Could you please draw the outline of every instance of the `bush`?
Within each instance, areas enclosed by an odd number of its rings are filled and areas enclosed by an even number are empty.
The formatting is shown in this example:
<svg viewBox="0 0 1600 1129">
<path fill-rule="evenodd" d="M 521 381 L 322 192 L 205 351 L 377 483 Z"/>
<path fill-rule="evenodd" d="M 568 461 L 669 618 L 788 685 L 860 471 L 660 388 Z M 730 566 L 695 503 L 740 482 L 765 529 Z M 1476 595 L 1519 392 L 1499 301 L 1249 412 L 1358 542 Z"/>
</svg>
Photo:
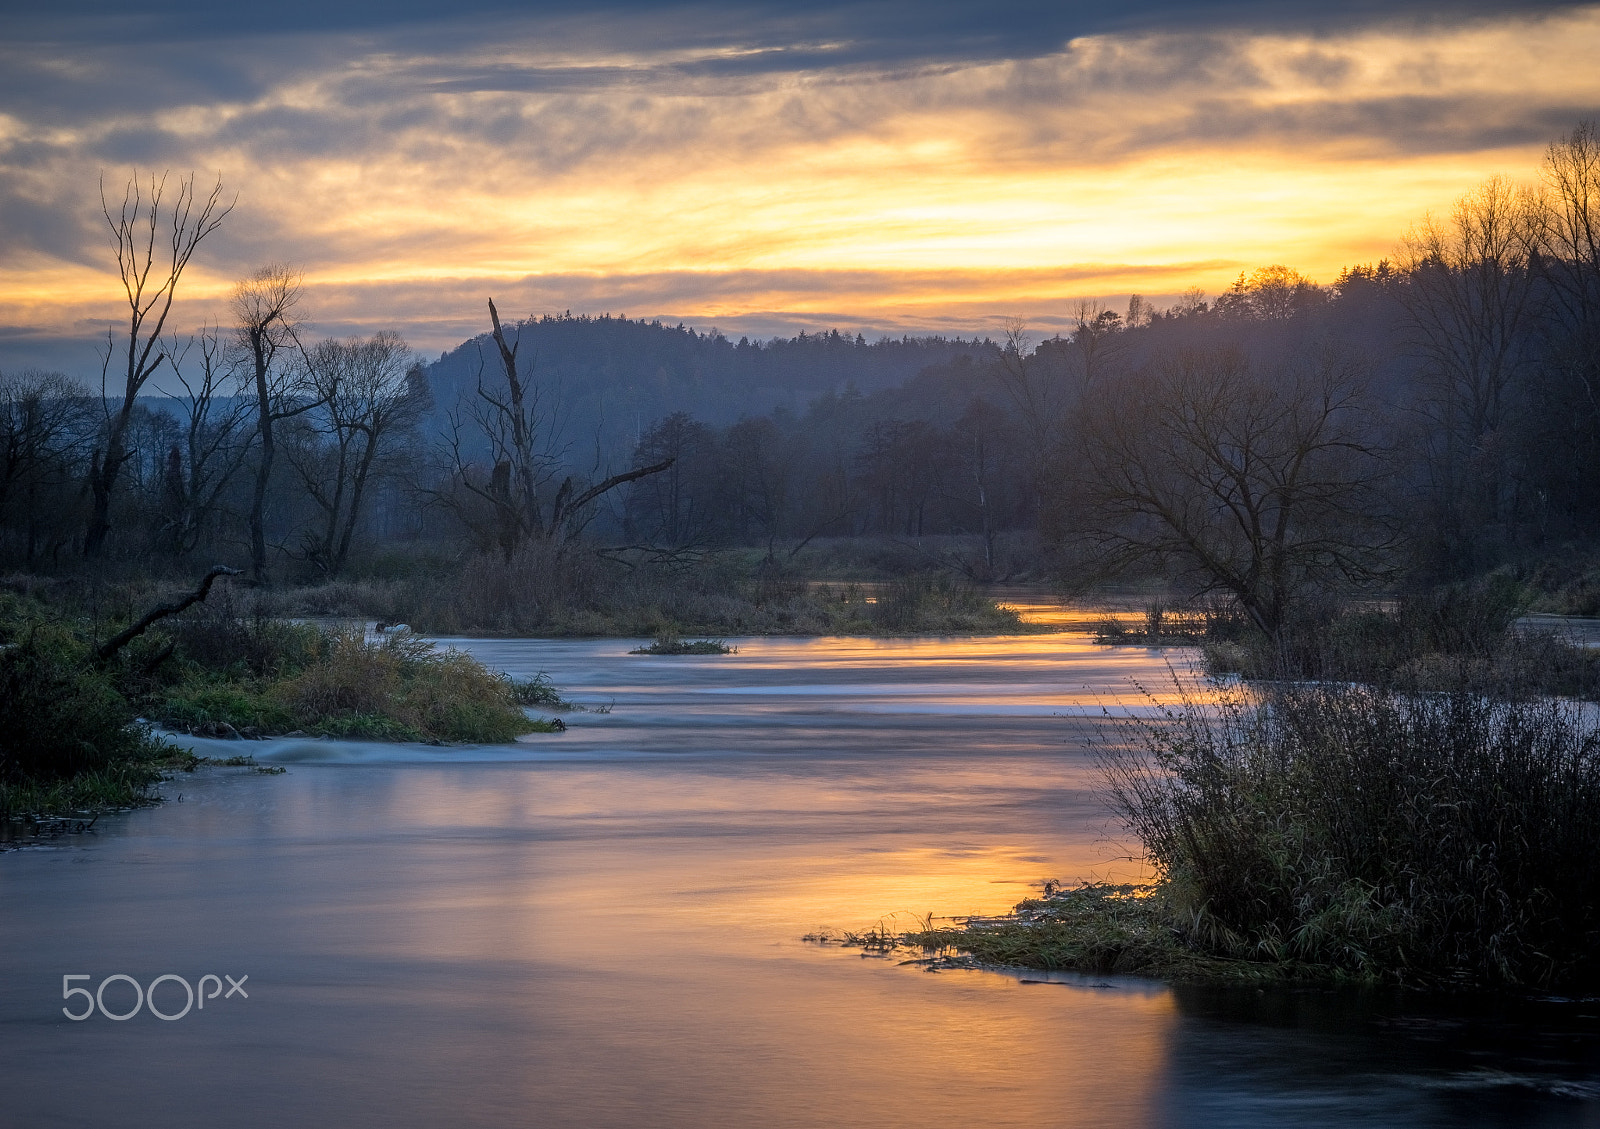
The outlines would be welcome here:
<svg viewBox="0 0 1600 1129">
<path fill-rule="evenodd" d="M 0 616 L 0 668 L 0 818 L 19 815 L 42 816 L 93 808 L 126 807 L 150 801 L 151 789 L 161 776 L 161 765 L 174 751 L 148 734 L 109 673 L 92 663 L 87 646 L 61 625 L 23 621 L 12 604 Z"/>
<path fill-rule="evenodd" d="M 1516 624 L 1528 604 L 1525 590 L 1508 576 L 1494 575 L 1481 580 L 1402 597 L 1389 607 L 1356 607 L 1333 602 L 1303 608 L 1274 641 L 1255 631 L 1229 640 L 1204 641 L 1207 666 L 1214 673 L 1237 673 L 1253 680 L 1354 680 L 1419 692 L 1468 690 L 1501 696 L 1543 693 L 1593 699 L 1600 695 L 1600 652 L 1580 646 L 1554 632 L 1534 632 Z"/>
<path fill-rule="evenodd" d="M 314 625 L 275 618 L 259 603 L 248 608 L 240 607 L 230 587 L 223 586 L 211 599 L 165 627 L 182 655 L 205 670 L 266 678 L 306 668 L 317 659 L 323 633 Z"/>
<path fill-rule="evenodd" d="M 1136 742 L 1101 746 L 1112 803 L 1162 872 L 1173 918 L 1191 949 L 1211 956 L 1258 961 L 1299 961 L 1362 978 L 1416 983 L 1547 987 L 1600 982 L 1600 731 L 1581 707 L 1550 700 L 1499 700 L 1467 692 L 1432 694 L 1347 684 L 1277 684 L 1251 694 L 1231 689 L 1210 707 L 1193 698 L 1163 723 L 1137 723 Z"/>
<path fill-rule="evenodd" d="M 36 624 L 21 632 L 19 640 L 0 649 L 0 779 L 50 781 L 105 770 L 117 761 L 150 755 L 153 743 L 135 722 L 135 712 L 106 674 L 92 663 L 87 647 L 59 626 Z"/>
</svg>

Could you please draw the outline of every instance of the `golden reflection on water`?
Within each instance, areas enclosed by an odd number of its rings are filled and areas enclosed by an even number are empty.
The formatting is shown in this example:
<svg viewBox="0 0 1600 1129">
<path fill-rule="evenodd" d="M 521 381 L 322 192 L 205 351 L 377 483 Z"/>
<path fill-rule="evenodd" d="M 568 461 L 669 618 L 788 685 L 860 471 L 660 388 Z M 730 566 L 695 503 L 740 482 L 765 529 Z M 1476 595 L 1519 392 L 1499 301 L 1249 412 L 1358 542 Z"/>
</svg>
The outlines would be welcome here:
<svg viewBox="0 0 1600 1129">
<path fill-rule="evenodd" d="M 1167 1124 L 1457 1124 L 1393 1114 L 1419 1108 L 1415 1079 L 1384 1057 L 1278 1027 L 1268 1035 L 1202 1020 L 1162 984 L 925 970 L 799 939 L 810 930 L 910 926 L 919 915 L 995 914 L 1048 878 L 1142 878 L 1095 792 L 1093 761 L 1058 712 L 1163 675 L 1164 653 L 1057 636 L 945 640 L 741 640 L 737 657 L 660 661 L 628 657 L 616 640 L 474 642 L 506 669 L 549 670 L 559 686 L 617 701 L 613 714 L 573 714 L 569 733 L 507 752 L 404 748 L 402 763 L 364 760 L 354 744 L 263 743 L 261 755 L 321 753 L 329 764 L 293 759 L 285 777 L 221 771 L 176 781 L 185 801 L 109 819 L 82 843 L 4 857 L 0 1061 L 26 1084 L 8 1086 L 6 1115 L 22 1123 L 140 1124 L 128 1111 L 169 1113 L 180 1090 L 188 1120 L 148 1117 L 143 1124 L 666 1127 L 968 1124 L 1118 1129 Z M 54 1019 L 62 971 L 124 969 L 144 977 L 205 967 L 250 972 L 250 1010 L 206 1010 L 204 1022 L 77 1026 Z M 933 712 L 961 693 L 982 707 Z M 82 1086 L 87 1045 L 97 1085 Z M 701 698 L 723 712 L 702 725 Z"/>
<path fill-rule="evenodd" d="M 1075 758 L 1038 757 L 979 764 L 749 773 L 721 765 L 539 765 L 302 771 L 294 783 L 321 795 L 283 797 L 301 831 L 314 834 L 333 797 L 357 785 L 365 811 L 336 850 L 348 893 L 329 913 L 350 924 L 337 945 L 359 961 L 518 965 L 548 973 L 537 986 L 503 982 L 492 1007 L 512 1013 L 499 1035 L 539 1070 L 526 1082 L 527 1109 L 545 1114 L 580 1100 L 562 1087 L 581 1078 L 609 1111 L 627 1107 L 619 1080 L 649 1093 L 650 1124 L 923 1124 L 929 1117 L 982 1118 L 986 1125 L 1148 1125 L 1160 1076 L 1152 1076 L 1177 1017 L 1169 992 L 1157 985 L 1107 987 L 1032 985 L 994 974 L 929 973 L 798 939 L 819 926 L 863 929 L 887 915 L 908 928 L 920 913 L 994 913 L 1030 894 L 1042 878 L 1115 868 L 1095 819 L 1052 821 L 1049 811 L 1017 806 L 1029 794 L 1087 807 Z"/>
</svg>

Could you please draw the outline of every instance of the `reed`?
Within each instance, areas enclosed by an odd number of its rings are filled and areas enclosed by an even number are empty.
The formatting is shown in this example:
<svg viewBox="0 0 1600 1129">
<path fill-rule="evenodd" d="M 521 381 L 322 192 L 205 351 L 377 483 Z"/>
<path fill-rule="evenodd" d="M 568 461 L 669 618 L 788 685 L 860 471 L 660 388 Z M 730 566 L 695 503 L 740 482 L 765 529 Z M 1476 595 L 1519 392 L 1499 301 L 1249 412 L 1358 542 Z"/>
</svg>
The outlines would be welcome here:
<svg viewBox="0 0 1600 1129">
<path fill-rule="evenodd" d="M 1351 683 L 1276 683 L 1223 691 L 1217 701 L 1191 697 L 1159 722 L 1123 721 L 1120 739 L 1103 740 L 1098 751 L 1110 802 L 1161 874 L 1165 916 L 1189 950 L 1212 958 L 1321 967 L 1356 978 L 1407 983 L 1549 988 L 1600 981 L 1600 755 L 1600 733 L 1592 709 L 1549 698 L 1498 698 L 1464 690 L 1437 694 Z"/>
</svg>

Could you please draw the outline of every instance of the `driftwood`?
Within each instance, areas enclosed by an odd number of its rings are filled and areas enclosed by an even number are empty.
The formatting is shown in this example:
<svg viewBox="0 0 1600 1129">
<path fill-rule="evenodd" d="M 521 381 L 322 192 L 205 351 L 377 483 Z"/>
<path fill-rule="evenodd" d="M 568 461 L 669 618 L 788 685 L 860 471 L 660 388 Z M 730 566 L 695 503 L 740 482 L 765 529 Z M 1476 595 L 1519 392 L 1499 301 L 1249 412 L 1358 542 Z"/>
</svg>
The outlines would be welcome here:
<svg viewBox="0 0 1600 1129">
<path fill-rule="evenodd" d="M 241 570 L 219 565 L 209 570 L 195 590 L 178 600 L 155 607 L 127 628 L 96 648 L 94 652 L 96 658 L 101 661 L 107 660 L 160 619 L 182 612 L 194 604 L 205 600 L 215 580 L 220 576 L 235 576 L 241 574 Z"/>
</svg>

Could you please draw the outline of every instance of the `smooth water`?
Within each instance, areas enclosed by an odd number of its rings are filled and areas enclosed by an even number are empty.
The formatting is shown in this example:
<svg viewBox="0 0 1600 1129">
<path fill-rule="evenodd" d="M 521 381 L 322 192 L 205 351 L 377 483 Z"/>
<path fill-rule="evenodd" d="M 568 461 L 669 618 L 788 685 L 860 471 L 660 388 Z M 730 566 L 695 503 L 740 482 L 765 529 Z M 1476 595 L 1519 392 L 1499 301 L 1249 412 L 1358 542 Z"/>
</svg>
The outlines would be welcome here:
<svg viewBox="0 0 1600 1129">
<path fill-rule="evenodd" d="M 981 640 L 738 639 L 739 654 L 717 658 L 628 657 L 626 641 L 457 641 L 519 677 L 542 671 L 594 711 L 569 715 L 570 730 L 505 748 L 453 749 L 319 741 L 201 742 L 207 752 L 246 752 L 290 768 L 282 777 L 219 769 L 174 781 L 167 805 L 102 821 L 93 831 L 0 856 L 0 1125 L 767 1126 L 1600 1125 L 1600 1002 L 1438 1002 L 1306 992 L 1178 991 L 1140 980 L 921 970 L 799 940 L 815 927 L 864 928 L 884 916 L 1003 911 L 1045 879 L 1135 874 L 1099 800 L 1083 740 L 1105 711 L 1149 711 L 1170 697 L 1169 653 L 1092 647 L 1073 635 Z M 148 985 L 162 974 L 248 976 L 242 990 L 173 1021 L 63 1018 L 62 975 L 87 973 L 91 989 L 116 972 Z M 103 995 L 113 1014 L 133 1007 L 133 988 L 113 981 Z M 163 1012 L 181 1010 L 185 991 L 171 980 L 156 990 Z"/>
</svg>

